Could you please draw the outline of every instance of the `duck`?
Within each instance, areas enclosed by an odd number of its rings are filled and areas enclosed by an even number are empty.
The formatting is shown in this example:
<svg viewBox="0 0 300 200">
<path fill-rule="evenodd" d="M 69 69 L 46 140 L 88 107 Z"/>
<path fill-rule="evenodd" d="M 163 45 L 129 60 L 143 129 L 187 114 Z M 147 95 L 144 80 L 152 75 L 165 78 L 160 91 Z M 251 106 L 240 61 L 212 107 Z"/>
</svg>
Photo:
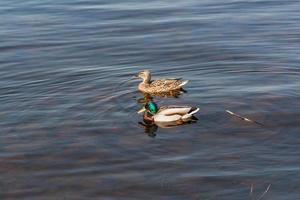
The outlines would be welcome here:
<svg viewBox="0 0 300 200">
<path fill-rule="evenodd" d="M 139 113 L 144 113 L 144 120 L 148 121 L 149 122 L 153 122 L 159 126 L 164 126 L 164 124 L 173 125 L 179 125 L 193 120 L 196 119 L 193 115 L 199 111 L 200 109 L 196 107 L 188 106 L 177 105 L 173 105 L 158 107 L 156 103 L 152 101 L 150 101 L 137 112 Z"/>
<path fill-rule="evenodd" d="M 151 80 L 151 74 L 149 70 L 141 70 L 137 75 L 137 77 L 144 79 L 143 80 L 138 86 L 138 90 L 144 93 L 154 94 L 161 93 L 167 93 L 178 90 L 181 90 L 184 85 L 188 83 L 188 80 L 183 80 L 180 78 L 175 78 Z"/>
</svg>

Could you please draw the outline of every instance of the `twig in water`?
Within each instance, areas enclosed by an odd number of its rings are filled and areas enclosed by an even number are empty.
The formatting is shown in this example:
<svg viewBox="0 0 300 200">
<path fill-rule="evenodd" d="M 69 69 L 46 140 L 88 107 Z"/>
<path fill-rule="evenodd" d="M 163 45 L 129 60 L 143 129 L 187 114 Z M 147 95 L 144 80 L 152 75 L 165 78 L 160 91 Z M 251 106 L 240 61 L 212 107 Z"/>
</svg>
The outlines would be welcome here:
<svg viewBox="0 0 300 200">
<path fill-rule="evenodd" d="M 253 184 L 251 184 L 250 193 L 251 196 L 253 193 Z"/>
<path fill-rule="evenodd" d="M 265 125 L 261 123 L 254 120 L 252 120 L 248 118 L 244 117 L 232 112 L 233 111 L 226 110 L 227 114 L 228 112 L 229 114 L 239 118 L 245 121 L 258 124 L 262 126 L 263 126 Z"/>
<path fill-rule="evenodd" d="M 261 200 L 264 196 L 269 190 L 271 186 L 271 184 L 269 184 L 269 186 L 267 188 L 257 200 Z"/>
</svg>

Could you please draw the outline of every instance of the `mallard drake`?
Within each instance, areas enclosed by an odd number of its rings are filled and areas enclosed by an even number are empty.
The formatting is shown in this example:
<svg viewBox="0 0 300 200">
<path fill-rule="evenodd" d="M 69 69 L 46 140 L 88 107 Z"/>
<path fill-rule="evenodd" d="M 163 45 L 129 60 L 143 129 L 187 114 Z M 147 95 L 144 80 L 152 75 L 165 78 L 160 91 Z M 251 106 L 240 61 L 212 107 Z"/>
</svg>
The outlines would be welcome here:
<svg viewBox="0 0 300 200">
<path fill-rule="evenodd" d="M 144 70 L 140 72 L 139 72 L 137 76 L 138 77 L 142 78 L 144 80 L 138 85 L 138 89 L 143 92 L 146 93 L 154 94 L 157 93 L 167 93 L 171 91 L 180 90 L 182 87 L 183 86 L 188 83 L 188 80 L 182 80 L 181 78 L 173 79 L 165 79 L 151 80 L 151 74 L 149 70 Z"/>
<path fill-rule="evenodd" d="M 144 119 L 150 121 L 157 123 L 168 123 L 181 124 L 185 122 L 191 121 L 193 118 L 193 114 L 194 114 L 199 111 L 199 108 L 188 106 L 166 106 L 158 107 L 156 103 L 149 101 L 143 108 L 138 111 L 138 113 L 143 113 L 144 111 Z"/>
</svg>

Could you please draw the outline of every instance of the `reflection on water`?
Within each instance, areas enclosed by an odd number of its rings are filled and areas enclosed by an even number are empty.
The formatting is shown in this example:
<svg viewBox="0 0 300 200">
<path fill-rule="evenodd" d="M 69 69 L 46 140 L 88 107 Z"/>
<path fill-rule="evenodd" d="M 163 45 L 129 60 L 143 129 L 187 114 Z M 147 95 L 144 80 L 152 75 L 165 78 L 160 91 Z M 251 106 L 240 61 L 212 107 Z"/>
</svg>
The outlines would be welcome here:
<svg viewBox="0 0 300 200">
<path fill-rule="evenodd" d="M 238 0 L 182 1 L 176 0 L 156 1 L 60 0 L 31 1 L 11 0 L 0 2 L 0 179 L 0 199 L 205 199 L 257 199 L 272 184 L 264 199 L 299 199 L 300 172 L 299 148 L 300 98 L 300 42 L 299 37 L 300 3 L 296 1 L 264 0 L 248 1 Z M 145 123 L 136 112 L 149 99 L 156 101 L 160 105 L 196 105 L 201 108 L 198 122 L 170 128 L 162 128 Z M 145 97 L 136 90 L 139 81 L 130 77 L 146 68 L 159 77 L 181 77 L 189 82 L 184 88 L 189 92 L 178 95 Z M 263 123 L 266 127 L 256 125 L 228 115 L 224 110 L 230 110 L 248 118 Z M 145 131 L 151 136 L 156 135 L 155 139 L 145 136 Z"/>
<path fill-rule="evenodd" d="M 168 92 L 163 93 L 159 93 L 151 94 L 139 92 L 141 93 L 143 97 L 137 99 L 137 103 L 144 105 L 149 102 L 154 100 L 155 97 L 172 98 L 180 98 L 178 97 L 184 93 L 187 93 L 187 91 L 183 89 L 179 89 L 181 90 L 175 90 Z"/>
<path fill-rule="evenodd" d="M 155 137 L 156 135 L 155 131 L 156 132 L 158 131 L 158 127 L 163 128 L 174 128 L 178 126 L 185 125 L 193 123 L 195 123 L 197 119 L 198 120 L 196 117 L 193 117 L 193 120 L 191 121 L 179 123 L 173 122 L 155 123 L 151 121 L 143 119 L 143 122 L 138 122 L 139 125 L 145 129 L 145 133 L 149 135 L 151 137 Z"/>
<path fill-rule="evenodd" d="M 144 106 L 144 104 L 145 106 L 148 102 L 153 101 L 153 97 L 149 94 L 145 93 L 142 93 L 143 97 L 142 97 L 137 100 L 137 104 L 138 103 Z"/>
<path fill-rule="evenodd" d="M 153 137 L 157 136 L 156 135 L 155 131 L 156 132 L 158 128 L 158 127 L 155 123 L 147 121 L 144 120 L 144 124 L 143 122 L 138 122 L 139 126 L 140 124 L 142 128 L 144 128 L 146 134 L 148 134 L 148 136 Z"/>
</svg>

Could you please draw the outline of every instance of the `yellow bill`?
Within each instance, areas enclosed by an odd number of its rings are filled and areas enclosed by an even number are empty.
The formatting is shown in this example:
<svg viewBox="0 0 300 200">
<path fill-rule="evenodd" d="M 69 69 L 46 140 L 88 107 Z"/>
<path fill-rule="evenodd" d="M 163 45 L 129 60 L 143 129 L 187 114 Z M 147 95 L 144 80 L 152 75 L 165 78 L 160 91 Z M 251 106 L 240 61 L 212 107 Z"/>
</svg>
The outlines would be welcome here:
<svg viewBox="0 0 300 200">
<path fill-rule="evenodd" d="M 146 111 L 145 107 L 143 107 L 136 113 L 140 113 L 138 114 L 142 113 Z"/>
</svg>

